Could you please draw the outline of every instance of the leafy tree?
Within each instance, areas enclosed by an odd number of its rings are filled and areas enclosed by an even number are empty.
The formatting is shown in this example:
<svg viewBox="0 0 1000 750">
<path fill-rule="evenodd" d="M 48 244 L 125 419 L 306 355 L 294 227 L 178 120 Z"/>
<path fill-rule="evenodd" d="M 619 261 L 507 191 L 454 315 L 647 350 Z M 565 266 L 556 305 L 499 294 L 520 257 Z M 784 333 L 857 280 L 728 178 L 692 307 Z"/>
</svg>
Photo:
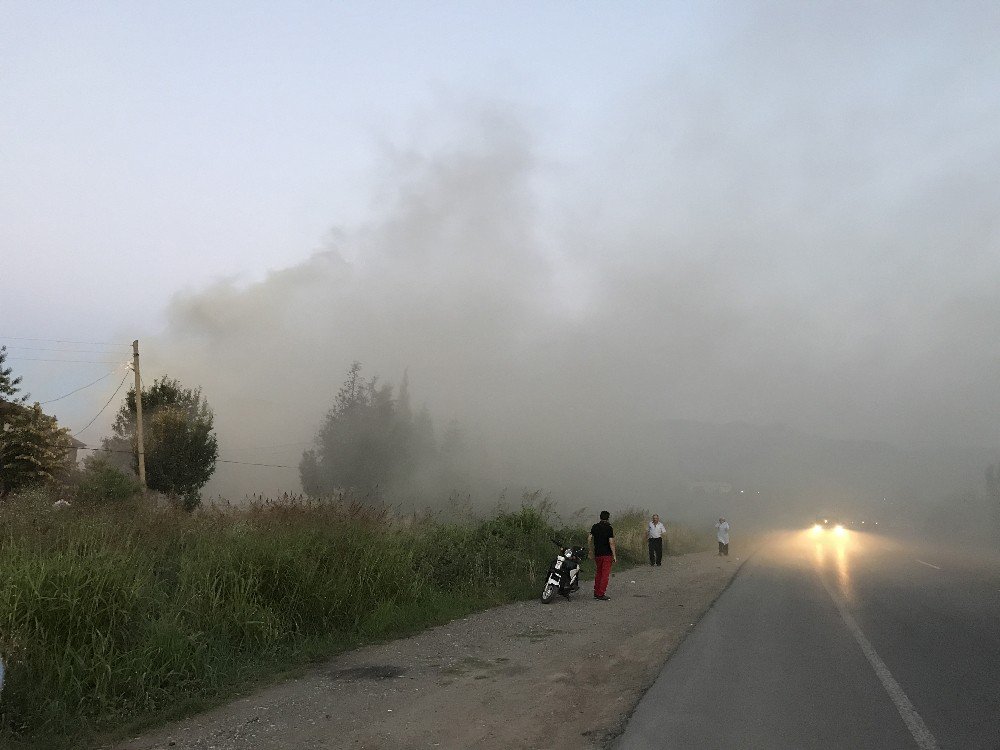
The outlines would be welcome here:
<svg viewBox="0 0 1000 750">
<path fill-rule="evenodd" d="M 5 346 L 0 346 L 0 410 L 4 411 L 12 404 L 22 404 L 27 401 L 28 393 L 18 396 L 19 386 L 22 381 L 22 377 L 11 378 L 12 368 L 4 366 L 7 356 L 7 351 Z"/>
<path fill-rule="evenodd" d="M 306 493 L 314 496 L 328 494 L 341 489 L 361 489 L 368 490 L 398 487 L 412 479 L 415 473 L 428 464 L 436 452 L 430 418 L 425 409 L 414 416 L 410 401 L 408 377 L 405 373 L 397 397 L 391 384 L 379 386 L 376 378 L 363 378 L 361 363 L 354 362 L 316 437 L 314 449 L 305 451 L 299 466 L 302 484 Z"/>
<path fill-rule="evenodd" d="M 379 385 L 377 378 L 364 378 L 360 362 L 353 362 L 316 436 L 313 448 L 304 452 L 299 465 L 300 477 L 304 491 L 311 496 L 320 496 L 351 489 L 380 493 L 387 492 L 413 498 L 444 492 L 469 484 L 464 469 L 468 459 L 463 434 L 457 423 L 452 422 L 438 447 L 430 414 L 424 406 L 415 413 L 411 402 L 408 374 L 404 373 L 397 395 L 391 385 Z"/>
<path fill-rule="evenodd" d="M 142 392 L 143 416 L 143 435 L 147 484 L 150 488 L 184 500 L 185 507 L 192 509 L 200 502 L 198 493 L 214 473 L 218 452 L 217 440 L 213 432 L 214 415 L 199 388 L 182 388 L 178 380 L 163 376 Z M 105 440 L 103 445 L 115 455 L 131 454 L 131 470 L 138 472 L 138 458 L 136 432 L 136 401 L 134 388 L 129 391 L 113 425 L 113 437 Z"/>
<path fill-rule="evenodd" d="M 37 403 L 29 407 L 21 406 L 16 410 L 9 411 L 5 409 L 0 419 L 0 496 L 5 496 L 11 492 L 30 485 L 56 481 L 63 478 L 70 467 L 70 448 L 69 431 L 58 426 L 57 418 L 44 414 Z"/>
<path fill-rule="evenodd" d="M 346 380 L 339 390 L 334 403 L 316 437 L 316 448 L 305 452 L 300 463 L 300 477 L 307 495 L 327 494 L 341 488 L 371 488 L 388 479 L 388 468 L 384 462 L 389 452 L 389 436 L 386 422 L 391 419 L 392 405 L 391 390 L 379 389 L 375 378 L 367 380 L 361 376 L 361 363 L 355 362 L 351 367 Z"/>
<path fill-rule="evenodd" d="M 67 430 L 59 427 L 56 419 L 44 413 L 38 403 L 26 407 L 27 394 L 19 395 L 21 377 L 12 378 L 12 368 L 3 366 L 7 355 L 5 347 L 0 347 L 0 497 L 34 484 L 58 480 L 68 471 L 70 462 L 70 442 Z"/>
</svg>

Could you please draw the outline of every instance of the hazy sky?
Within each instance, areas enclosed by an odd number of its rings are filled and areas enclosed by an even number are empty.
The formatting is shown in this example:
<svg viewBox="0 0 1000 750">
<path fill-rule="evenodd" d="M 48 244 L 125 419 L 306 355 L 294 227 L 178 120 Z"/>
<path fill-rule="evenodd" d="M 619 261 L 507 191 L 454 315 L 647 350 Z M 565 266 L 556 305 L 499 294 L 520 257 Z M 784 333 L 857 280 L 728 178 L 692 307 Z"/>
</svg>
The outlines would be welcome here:
<svg viewBox="0 0 1000 750">
<path fill-rule="evenodd" d="M 555 3 L 59 3 L 0 3 L 0 337 L 34 399 L 52 399 L 107 372 L 112 366 L 32 359 L 108 359 L 92 351 L 50 354 L 62 345 L 27 338 L 97 342 L 142 340 L 148 371 L 202 384 L 217 414 L 223 454 L 248 458 L 251 447 L 291 444 L 285 453 L 251 454 L 291 462 L 311 435 L 351 360 L 395 383 L 407 367 L 417 401 L 426 401 L 440 424 L 453 417 L 532 452 L 599 425 L 674 418 L 787 424 L 820 434 L 919 443 L 1000 445 L 1000 10 L 994 2 Z M 110 397 L 119 375 L 50 407 L 73 430 L 82 427 Z M 107 425 L 104 417 L 80 437 L 95 445 Z"/>
</svg>

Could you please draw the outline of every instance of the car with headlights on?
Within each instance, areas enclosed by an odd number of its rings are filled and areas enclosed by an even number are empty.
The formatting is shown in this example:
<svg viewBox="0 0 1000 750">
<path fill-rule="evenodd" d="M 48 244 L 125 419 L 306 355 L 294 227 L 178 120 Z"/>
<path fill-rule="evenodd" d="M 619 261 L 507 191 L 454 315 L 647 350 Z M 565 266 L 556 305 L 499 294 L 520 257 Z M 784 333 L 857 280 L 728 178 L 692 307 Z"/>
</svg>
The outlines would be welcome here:
<svg viewBox="0 0 1000 750">
<path fill-rule="evenodd" d="M 812 529 L 813 534 L 818 534 L 831 533 L 840 535 L 846 533 L 846 528 L 844 523 L 831 515 L 823 515 L 817 517 Z"/>
</svg>

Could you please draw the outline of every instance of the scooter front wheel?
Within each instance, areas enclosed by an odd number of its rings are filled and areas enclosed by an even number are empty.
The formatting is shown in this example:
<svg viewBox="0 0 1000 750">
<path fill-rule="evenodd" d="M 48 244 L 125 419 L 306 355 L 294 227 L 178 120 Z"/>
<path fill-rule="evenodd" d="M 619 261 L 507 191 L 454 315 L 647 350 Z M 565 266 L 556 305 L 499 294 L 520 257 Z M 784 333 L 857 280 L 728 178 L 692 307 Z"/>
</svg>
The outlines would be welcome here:
<svg viewBox="0 0 1000 750">
<path fill-rule="evenodd" d="M 544 605 L 550 603 L 553 599 L 558 589 L 557 584 L 547 583 L 541 595 L 541 601 Z"/>
</svg>

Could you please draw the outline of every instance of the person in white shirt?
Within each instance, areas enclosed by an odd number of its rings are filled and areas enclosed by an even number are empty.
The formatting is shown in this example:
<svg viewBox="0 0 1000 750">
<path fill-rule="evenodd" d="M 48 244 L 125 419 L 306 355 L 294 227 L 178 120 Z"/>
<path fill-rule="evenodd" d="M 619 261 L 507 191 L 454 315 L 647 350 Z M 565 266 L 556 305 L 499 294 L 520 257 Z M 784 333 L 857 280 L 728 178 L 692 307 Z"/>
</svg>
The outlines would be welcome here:
<svg viewBox="0 0 1000 750">
<path fill-rule="evenodd" d="M 660 517 L 654 513 L 651 521 L 647 527 L 647 535 L 650 565 L 660 566 L 663 554 L 663 536 L 666 532 L 666 528 L 660 521 Z"/>
<path fill-rule="evenodd" d="M 730 526 L 724 517 L 720 517 L 718 523 L 714 525 L 717 530 L 718 552 L 718 556 L 728 556 L 729 552 L 729 536 Z"/>
</svg>

